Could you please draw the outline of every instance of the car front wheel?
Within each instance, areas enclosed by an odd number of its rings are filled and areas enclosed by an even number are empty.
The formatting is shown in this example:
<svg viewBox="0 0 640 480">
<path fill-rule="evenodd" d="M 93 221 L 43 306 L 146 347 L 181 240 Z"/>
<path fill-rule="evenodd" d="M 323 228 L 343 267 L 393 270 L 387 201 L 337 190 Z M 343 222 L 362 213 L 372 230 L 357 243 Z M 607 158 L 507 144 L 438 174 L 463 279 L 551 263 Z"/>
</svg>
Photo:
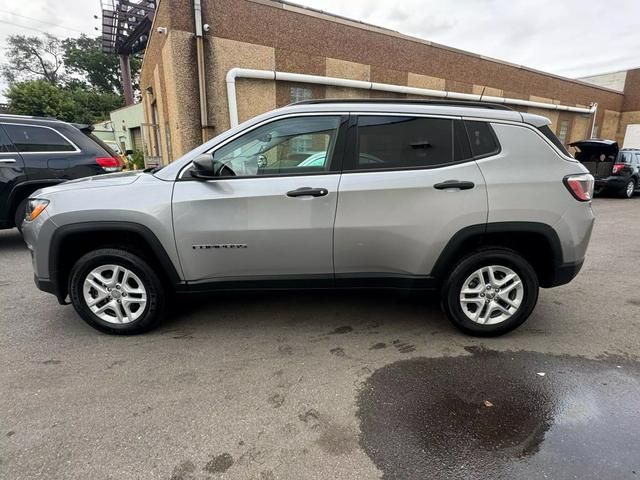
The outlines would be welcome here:
<svg viewBox="0 0 640 480">
<path fill-rule="evenodd" d="M 443 288 L 443 307 L 450 321 L 461 330 L 469 334 L 479 336 L 496 336 L 509 332 L 523 323 L 530 315 L 537 301 L 539 287 L 536 273 L 528 262 L 514 251 L 503 249 L 492 249 L 474 253 L 460 261 L 452 271 Z"/>
<path fill-rule="evenodd" d="M 72 303 L 79 315 L 91 326 L 106 333 L 117 334 L 135 334 L 147 331 L 157 326 L 161 319 L 164 308 L 164 288 L 161 280 L 145 260 L 138 256 L 125 250 L 105 248 L 93 251 L 82 256 L 75 264 L 71 272 L 69 290 Z"/>
</svg>

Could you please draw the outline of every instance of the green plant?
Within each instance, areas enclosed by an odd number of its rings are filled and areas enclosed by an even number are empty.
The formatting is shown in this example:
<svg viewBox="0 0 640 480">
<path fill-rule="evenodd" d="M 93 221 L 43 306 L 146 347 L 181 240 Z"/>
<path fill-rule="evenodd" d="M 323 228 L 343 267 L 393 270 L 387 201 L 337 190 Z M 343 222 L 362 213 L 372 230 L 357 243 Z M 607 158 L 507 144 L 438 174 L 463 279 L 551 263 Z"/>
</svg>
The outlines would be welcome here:
<svg viewBox="0 0 640 480">
<path fill-rule="evenodd" d="M 129 157 L 129 169 L 145 169 L 144 157 L 144 153 L 140 150 L 136 149 Z"/>
</svg>

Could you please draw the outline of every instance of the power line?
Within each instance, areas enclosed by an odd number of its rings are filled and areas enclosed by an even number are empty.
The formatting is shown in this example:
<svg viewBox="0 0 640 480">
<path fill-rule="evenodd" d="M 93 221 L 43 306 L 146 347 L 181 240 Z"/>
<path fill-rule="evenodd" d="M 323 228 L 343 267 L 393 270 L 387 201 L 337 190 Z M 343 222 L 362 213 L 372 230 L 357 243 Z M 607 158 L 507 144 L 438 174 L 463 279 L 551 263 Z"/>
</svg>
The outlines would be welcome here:
<svg viewBox="0 0 640 480">
<path fill-rule="evenodd" d="M 15 27 L 29 30 L 59 38 L 59 36 L 43 30 L 28 26 L 19 24 L 9 21 L 0 19 L 0 23 L 1 23 Z M 64 30 L 71 31 L 65 27 L 58 27 Z M 90 34 L 87 32 L 80 32 L 88 35 Z M 75 32 L 79 32 L 78 30 L 72 30 Z"/>
<path fill-rule="evenodd" d="M 51 33 L 31 27 L 23 25 L 17 24 L 16 23 L 0 19 L 0 23 L 2 23 L 16 27 L 26 29 L 45 34 L 51 35 Z"/>
<path fill-rule="evenodd" d="M 51 25 L 56 27 L 71 31 L 74 31 L 80 33 L 87 33 L 81 30 L 51 22 L 15 13 L 4 10 L 0 10 L 0 13 L 5 13 L 17 17 L 19 17 L 30 20 L 45 24 Z M 0 20 L 3 24 L 8 22 Z M 32 29 L 31 27 L 27 27 L 23 27 Z M 19 26 L 21 25 L 16 25 Z"/>
</svg>

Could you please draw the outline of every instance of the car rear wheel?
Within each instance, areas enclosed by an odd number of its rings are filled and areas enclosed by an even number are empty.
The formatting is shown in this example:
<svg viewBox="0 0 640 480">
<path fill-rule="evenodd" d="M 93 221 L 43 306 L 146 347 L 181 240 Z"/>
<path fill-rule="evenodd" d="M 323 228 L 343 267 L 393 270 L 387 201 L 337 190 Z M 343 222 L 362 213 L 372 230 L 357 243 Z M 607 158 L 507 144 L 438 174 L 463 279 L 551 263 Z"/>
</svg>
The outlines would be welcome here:
<svg viewBox="0 0 640 480">
<path fill-rule="evenodd" d="M 636 190 L 636 184 L 635 182 L 632 178 L 627 184 L 625 188 L 623 188 L 620 192 L 620 196 L 623 198 L 632 198 L 634 194 L 635 188 Z"/>
<path fill-rule="evenodd" d="M 465 258 L 456 265 L 445 283 L 442 294 L 443 307 L 450 321 L 458 328 L 466 333 L 477 336 L 496 336 L 509 332 L 523 323 L 530 315 L 537 301 L 539 285 L 536 273 L 528 262 L 514 251 L 503 249 L 493 249 L 477 252 Z"/>
<path fill-rule="evenodd" d="M 133 334 L 142 333 L 155 327 L 160 323 L 165 303 L 164 287 L 160 279 L 146 261 L 140 257 L 125 250 L 104 248 L 91 252 L 81 257 L 75 264 L 71 272 L 69 290 L 72 303 L 77 312 L 89 325 L 103 332 L 114 334 Z"/>
</svg>

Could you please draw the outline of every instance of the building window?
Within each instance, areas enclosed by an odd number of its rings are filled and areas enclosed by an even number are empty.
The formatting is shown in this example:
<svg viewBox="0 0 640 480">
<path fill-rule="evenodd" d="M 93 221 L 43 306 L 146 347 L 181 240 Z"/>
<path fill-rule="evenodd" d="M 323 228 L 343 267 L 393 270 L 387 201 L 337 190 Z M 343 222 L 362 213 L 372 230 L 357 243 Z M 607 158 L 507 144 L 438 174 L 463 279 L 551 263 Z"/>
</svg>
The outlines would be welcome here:
<svg viewBox="0 0 640 480">
<path fill-rule="evenodd" d="M 312 136 L 301 136 L 291 140 L 291 148 L 293 152 L 300 153 L 311 152 L 313 147 L 313 140 Z M 308 87 L 291 87 L 290 98 L 292 103 L 312 99 L 313 95 L 312 89 Z"/>
<path fill-rule="evenodd" d="M 312 99 L 313 97 L 313 93 L 311 88 L 307 87 L 291 87 L 290 98 L 292 103 Z"/>
<path fill-rule="evenodd" d="M 563 145 L 566 144 L 566 140 L 568 132 L 569 126 L 569 121 L 567 120 L 562 120 L 560 124 L 559 135 L 558 133 L 558 138 Z"/>
</svg>

